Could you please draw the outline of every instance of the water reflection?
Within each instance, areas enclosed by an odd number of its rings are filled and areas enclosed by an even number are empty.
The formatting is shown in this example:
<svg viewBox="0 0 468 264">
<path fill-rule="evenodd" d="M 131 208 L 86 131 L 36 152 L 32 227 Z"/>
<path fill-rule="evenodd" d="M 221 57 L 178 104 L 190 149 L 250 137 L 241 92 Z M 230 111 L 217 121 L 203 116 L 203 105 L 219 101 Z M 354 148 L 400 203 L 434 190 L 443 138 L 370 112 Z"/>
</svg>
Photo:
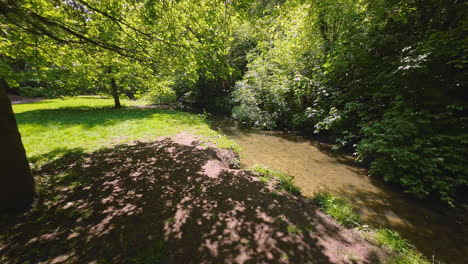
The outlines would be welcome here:
<svg viewBox="0 0 468 264">
<path fill-rule="evenodd" d="M 363 220 L 368 222 L 375 226 L 386 226 L 399 231 L 404 237 L 408 239 L 425 255 L 450 263 L 465 263 L 468 252 L 468 229 L 466 225 L 468 218 L 466 213 L 458 213 L 432 209 L 427 206 L 409 197 L 399 190 L 391 187 L 379 180 L 367 176 L 367 171 L 356 166 L 352 157 L 331 152 L 327 145 L 295 136 L 289 136 L 282 133 L 268 132 L 251 129 L 240 129 L 228 121 L 214 120 L 214 126 L 221 128 L 224 134 L 242 147 L 244 156 L 241 161 L 249 167 L 258 163 L 274 168 L 295 176 L 295 184 L 300 187 L 304 195 L 309 196 L 320 190 L 326 190 L 337 195 L 344 197 L 353 205 Z"/>
</svg>

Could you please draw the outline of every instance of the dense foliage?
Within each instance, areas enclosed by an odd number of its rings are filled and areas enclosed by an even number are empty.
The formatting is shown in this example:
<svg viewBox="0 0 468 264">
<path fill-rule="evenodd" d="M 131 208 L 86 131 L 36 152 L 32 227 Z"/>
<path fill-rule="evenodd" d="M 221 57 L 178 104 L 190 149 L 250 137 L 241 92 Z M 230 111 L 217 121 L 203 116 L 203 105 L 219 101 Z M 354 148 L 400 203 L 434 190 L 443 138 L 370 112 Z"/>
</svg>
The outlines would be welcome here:
<svg viewBox="0 0 468 264">
<path fill-rule="evenodd" d="M 460 197 L 468 185 L 468 170 L 463 158 L 468 155 L 467 112 L 467 97 L 463 90 L 466 82 L 467 42 L 467 4 L 454 1 L 304 1 L 304 3 L 286 3 L 274 14 L 258 21 L 268 20 L 266 41 L 259 41 L 256 49 L 251 51 L 248 70 L 241 81 L 237 82 L 233 97 L 234 102 L 233 117 L 245 124 L 270 129 L 281 127 L 298 128 L 316 134 L 327 136 L 336 141 L 336 148 L 354 149 L 357 160 L 370 166 L 370 174 L 401 185 L 410 192 L 420 198 L 437 195 L 451 205 L 455 197 Z"/>
<path fill-rule="evenodd" d="M 369 174 L 400 185 L 419 198 L 438 196 L 451 205 L 468 188 L 468 168 L 464 161 L 468 152 L 466 80 L 468 21 L 468 6 L 464 1 L 408 0 L 348 0 L 202 1 L 69 0 L 65 1 L 25 0 L 0 2 L 0 61 L 1 85 L 27 95 L 55 97 L 60 95 L 107 93 L 117 98 L 125 93 L 130 98 L 141 96 L 156 104 L 167 104 L 177 101 L 232 115 L 242 125 L 269 129 L 292 128 L 327 137 L 336 142 L 336 147 L 354 151 L 356 159 L 370 167 Z"/>
</svg>

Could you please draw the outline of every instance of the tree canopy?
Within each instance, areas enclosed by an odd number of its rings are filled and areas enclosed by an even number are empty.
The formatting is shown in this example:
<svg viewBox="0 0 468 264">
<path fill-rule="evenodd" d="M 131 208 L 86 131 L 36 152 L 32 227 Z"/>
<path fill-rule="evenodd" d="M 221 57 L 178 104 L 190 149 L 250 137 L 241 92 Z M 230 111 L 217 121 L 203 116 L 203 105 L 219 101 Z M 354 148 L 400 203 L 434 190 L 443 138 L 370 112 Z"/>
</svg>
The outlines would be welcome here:
<svg viewBox="0 0 468 264">
<path fill-rule="evenodd" d="M 26 94 L 50 97 L 88 93 L 105 93 L 114 96 L 117 107 L 118 96 L 147 96 L 157 103 L 168 103 L 178 100 L 190 101 L 196 106 L 230 115 L 242 125 L 271 129 L 297 129 L 329 140 L 335 147 L 354 152 L 356 160 L 370 168 L 370 175 L 401 185 L 404 189 L 420 198 L 436 196 L 453 205 L 468 188 L 468 169 L 464 161 L 468 153 L 466 75 L 468 39 L 468 4 L 462 1 L 410 0 L 322 0 L 228 1 L 114 0 L 110 1 L 88 0 L 1 0 L 0 5 L 0 72 L 3 85 Z"/>
</svg>

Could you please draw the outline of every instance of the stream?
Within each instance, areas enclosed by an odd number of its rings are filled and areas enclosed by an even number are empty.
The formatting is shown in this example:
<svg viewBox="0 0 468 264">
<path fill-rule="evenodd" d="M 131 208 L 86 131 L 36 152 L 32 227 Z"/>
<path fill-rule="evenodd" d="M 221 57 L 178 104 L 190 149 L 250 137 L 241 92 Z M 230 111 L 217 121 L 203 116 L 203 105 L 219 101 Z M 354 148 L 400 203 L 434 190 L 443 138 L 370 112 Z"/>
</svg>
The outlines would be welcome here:
<svg viewBox="0 0 468 264">
<path fill-rule="evenodd" d="M 398 231 L 403 237 L 407 239 L 421 252 L 430 259 L 434 258 L 445 263 L 468 263 L 468 221 L 467 208 L 460 208 L 457 213 L 451 210 L 439 209 L 411 198 L 402 191 L 385 183 L 379 179 L 368 177 L 366 170 L 356 166 L 353 157 L 331 151 L 329 146 L 325 144 L 280 132 L 271 132 L 252 129 L 242 129 L 237 127 L 231 122 L 224 120 L 214 120 L 213 125 L 242 148 L 241 161 L 247 168 L 259 163 L 295 176 L 294 182 L 301 190 L 304 196 L 312 197 L 315 192 L 325 190 L 333 194 L 345 198 L 360 216 L 363 221 L 377 227 L 382 226 Z"/>
</svg>

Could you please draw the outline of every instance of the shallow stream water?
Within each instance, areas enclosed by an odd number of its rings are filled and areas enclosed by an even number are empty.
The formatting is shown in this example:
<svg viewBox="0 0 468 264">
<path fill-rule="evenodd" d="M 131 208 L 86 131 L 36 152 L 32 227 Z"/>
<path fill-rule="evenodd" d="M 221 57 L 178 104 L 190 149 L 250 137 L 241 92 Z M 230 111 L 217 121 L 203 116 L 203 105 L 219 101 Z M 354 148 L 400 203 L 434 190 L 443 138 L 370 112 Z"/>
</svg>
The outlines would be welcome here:
<svg viewBox="0 0 468 264">
<path fill-rule="evenodd" d="M 431 206 L 415 200 L 396 188 L 391 187 L 382 181 L 367 176 L 367 171 L 356 166 L 353 157 L 331 151 L 328 145 L 319 142 L 285 134 L 248 129 L 237 128 L 232 122 L 216 120 L 213 124 L 221 130 L 227 137 L 235 142 L 243 149 L 242 153 L 241 162 L 249 167 L 259 163 L 295 176 L 294 183 L 300 187 L 303 195 L 311 197 L 316 191 L 325 190 L 345 198 L 353 207 L 363 220 L 374 226 L 384 226 L 398 231 L 402 236 L 410 241 L 418 250 L 431 259 L 441 260 L 445 263 L 468 263 L 468 223 L 467 208 L 461 209 L 458 213 L 444 209 L 435 209 Z"/>
</svg>

